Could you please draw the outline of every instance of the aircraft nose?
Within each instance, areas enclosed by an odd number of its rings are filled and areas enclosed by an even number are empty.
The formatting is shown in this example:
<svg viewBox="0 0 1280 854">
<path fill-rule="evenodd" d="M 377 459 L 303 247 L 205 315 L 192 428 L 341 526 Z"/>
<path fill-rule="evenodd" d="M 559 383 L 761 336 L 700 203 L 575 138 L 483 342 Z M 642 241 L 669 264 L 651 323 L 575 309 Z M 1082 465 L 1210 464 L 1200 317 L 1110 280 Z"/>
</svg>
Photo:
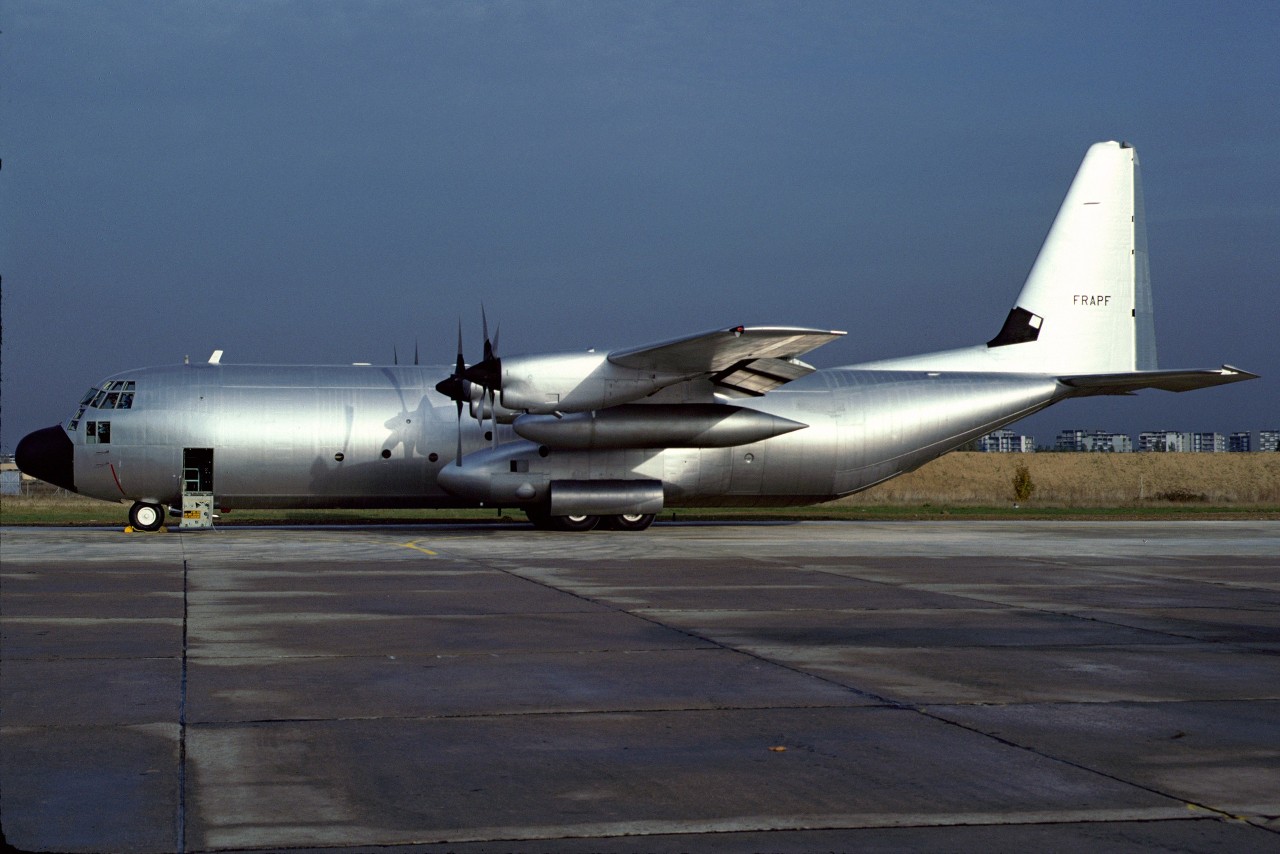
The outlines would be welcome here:
<svg viewBox="0 0 1280 854">
<path fill-rule="evenodd" d="M 20 440 L 15 451 L 15 462 L 22 472 L 75 493 L 74 476 L 74 446 L 62 426 L 54 426 L 32 432 Z"/>
</svg>

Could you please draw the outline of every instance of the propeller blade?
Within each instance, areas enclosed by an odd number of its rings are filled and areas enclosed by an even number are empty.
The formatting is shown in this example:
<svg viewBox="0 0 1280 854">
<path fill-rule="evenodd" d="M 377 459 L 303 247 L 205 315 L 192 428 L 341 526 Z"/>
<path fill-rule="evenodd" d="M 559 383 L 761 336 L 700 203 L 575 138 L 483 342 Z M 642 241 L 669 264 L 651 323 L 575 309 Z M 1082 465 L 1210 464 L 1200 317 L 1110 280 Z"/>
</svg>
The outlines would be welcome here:
<svg viewBox="0 0 1280 854">
<path fill-rule="evenodd" d="M 488 388 L 489 405 L 489 409 L 491 417 L 492 432 L 491 433 L 493 447 L 497 447 L 498 441 L 498 424 L 496 416 L 496 396 L 494 390 Z"/>
<path fill-rule="evenodd" d="M 484 340 L 483 347 L 483 361 L 488 361 L 494 359 L 494 349 L 489 337 L 487 322 L 487 318 L 484 307 L 482 302 L 482 331 Z"/>
<path fill-rule="evenodd" d="M 470 390 L 467 386 L 467 379 L 464 374 L 466 368 L 462 348 L 462 334 L 461 323 L 459 319 L 458 332 L 458 347 L 454 372 L 451 376 L 437 383 L 435 387 L 438 392 L 457 402 L 460 410 L 463 402 L 470 399 Z M 415 364 L 417 364 L 417 347 L 415 343 Z"/>
<path fill-rule="evenodd" d="M 455 458 L 455 465 L 459 467 L 462 465 L 462 437 L 461 430 L 463 403 L 460 398 L 456 400 L 457 414 L 457 448 Z"/>
</svg>

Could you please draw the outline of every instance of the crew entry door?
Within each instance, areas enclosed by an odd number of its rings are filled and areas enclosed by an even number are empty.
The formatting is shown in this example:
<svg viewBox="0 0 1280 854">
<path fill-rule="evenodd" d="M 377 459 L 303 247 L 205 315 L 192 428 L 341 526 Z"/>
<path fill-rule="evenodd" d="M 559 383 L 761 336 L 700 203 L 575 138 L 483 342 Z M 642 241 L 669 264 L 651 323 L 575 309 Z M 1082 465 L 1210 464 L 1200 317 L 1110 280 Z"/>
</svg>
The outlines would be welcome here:
<svg viewBox="0 0 1280 854">
<path fill-rule="evenodd" d="M 181 528 L 211 528 L 213 523 L 214 486 L 213 479 L 213 448 L 184 448 L 183 453 L 182 484 L 182 511 Z"/>
</svg>

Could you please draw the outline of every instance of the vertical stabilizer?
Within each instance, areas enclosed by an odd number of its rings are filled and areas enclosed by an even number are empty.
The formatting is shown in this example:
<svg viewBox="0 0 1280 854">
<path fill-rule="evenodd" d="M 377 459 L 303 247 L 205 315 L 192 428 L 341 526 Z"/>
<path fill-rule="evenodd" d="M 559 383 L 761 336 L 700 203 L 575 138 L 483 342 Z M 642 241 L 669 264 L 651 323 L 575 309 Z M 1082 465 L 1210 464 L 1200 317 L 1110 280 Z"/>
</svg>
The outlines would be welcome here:
<svg viewBox="0 0 1280 854">
<path fill-rule="evenodd" d="M 1150 278 L 1141 188 L 1136 151 L 1124 142 L 1099 142 L 1089 147 L 1018 297 L 998 334 L 983 346 L 861 364 L 856 367 L 916 370 L 1004 371 L 1063 375 L 1117 373 L 1156 369 L 1156 359 Z"/>
<path fill-rule="evenodd" d="M 1117 372 L 1156 367 L 1147 251 L 1136 150 L 1119 142 L 1103 142 L 1090 146 L 1003 329 L 987 346 L 991 349 L 1012 348 L 1024 370 Z"/>
</svg>

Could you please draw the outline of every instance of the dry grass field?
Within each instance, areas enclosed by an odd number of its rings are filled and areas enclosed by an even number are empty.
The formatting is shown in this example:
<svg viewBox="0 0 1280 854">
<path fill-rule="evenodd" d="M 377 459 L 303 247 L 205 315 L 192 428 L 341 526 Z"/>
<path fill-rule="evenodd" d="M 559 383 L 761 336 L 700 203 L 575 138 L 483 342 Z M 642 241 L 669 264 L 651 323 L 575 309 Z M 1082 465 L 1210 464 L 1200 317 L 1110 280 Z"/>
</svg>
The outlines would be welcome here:
<svg viewBox="0 0 1280 854">
<path fill-rule="evenodd" d="M 838 502 L 845 505 L 999 505 L 1013 502 L 1013 482 L 1016 466 L 1027 465 L 1034 490 L 1026 506 L 1119 507 L 1156 503 L 1187 504 L 1280 506 L 1280 454 L 1246 453 L 1193 454 L 1189 453 L 1053 453 L 1011 454 L 953 452 L 912 472 Z"/>
<path fill-rule="evenodd" d="M 1280 518 L 1280 454 L 1123 454 L 1077 453 L 993 454 L 955 452 L 863 493 L 813 508 L 674 511 L 671 518 L 774 517 L 797 518 L 918 518 L 955 515 L 974 518 L 1169 517 L 1251 517 Z M 17 525 L 44 524 L 123 525 L 127 507 L 70 494 L 39 484 L 29 495 L 0 497 L 0 524 Z M 495 519 L 495 510 L 279 511 L 242 510 L 223 517 L 218 524 L 389 522 Z M 1017 466 L 1026 465 L 1034 490 L 1014 511 L 1014 477 Z M 521 521 L 523 514 L 508 509 L 504 515 Z"/>
</svg>

